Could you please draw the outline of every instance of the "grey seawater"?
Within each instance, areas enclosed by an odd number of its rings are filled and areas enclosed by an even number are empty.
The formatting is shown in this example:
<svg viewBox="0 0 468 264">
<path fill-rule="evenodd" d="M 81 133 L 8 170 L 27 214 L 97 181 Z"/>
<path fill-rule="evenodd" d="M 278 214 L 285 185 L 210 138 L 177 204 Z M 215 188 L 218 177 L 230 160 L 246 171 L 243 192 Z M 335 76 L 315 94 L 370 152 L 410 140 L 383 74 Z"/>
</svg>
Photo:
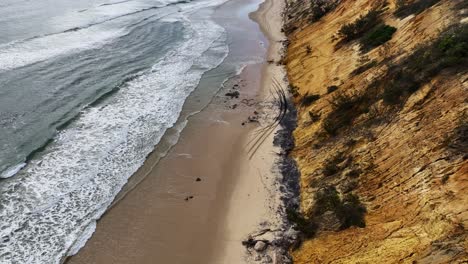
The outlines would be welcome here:
<svg viewBox="0 0 468 264">
<path fill-rule="evenodd" d="M 105 211 L 133 173 L 139 168 L 167 130 L 177 123 L 186 99 L 198 87 L 208 87 L 206 91 L 197 93 L 206 103 L 226 78 L 236 74 L 242 66 L 259 59 L 247 55 L 228 55 L 228 47 L 232 40 L 225 28 L 214 22 L 211 16 L 215 7 L 225 0 L 202 0 L 186 2 L 145 0 L 115 1 L 83 1 L 61 0 L 13 1 L 5 0 L 0 3 L 0 146 L 0 173 L 4 179 L 0 179 L 0 263 L 60 263 L 66 256 L 76 253 L 94 231 L 96 221 Z"/>
</svg>

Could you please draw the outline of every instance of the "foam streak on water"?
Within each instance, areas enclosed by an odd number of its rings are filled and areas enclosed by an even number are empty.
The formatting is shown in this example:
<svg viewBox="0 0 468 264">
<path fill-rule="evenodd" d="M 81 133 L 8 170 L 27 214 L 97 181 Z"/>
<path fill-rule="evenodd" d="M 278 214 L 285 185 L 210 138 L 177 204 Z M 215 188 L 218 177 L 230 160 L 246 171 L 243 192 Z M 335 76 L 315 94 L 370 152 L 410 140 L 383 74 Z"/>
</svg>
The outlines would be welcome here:
<svg viewBox="0 0 468 264">
<path fill-rule="evenodd" d="M 129 1 L 119 2 L 115 4 L 97 5 L 82 12 L 71 11 L 59 16 L 51 18 L 48 24 L 53 33 L 40 36 L 36 36 L 19 41 L 15 41 L 0 45 L 0 71 L 5 71 L 21 67 L 57 56 L 74 52 L 78 52 L 89 49 L 99 48 L 113 40 L 128 33 L 124 28 L 117 25 L 116 20 L 144 11 L 162 7 L 181 2 L 178 0 L 149 2 L 145 0 L 138 0 L 136 1 Z M 193 9 L 193 5 L 187 5 L 188 8 Z"/>
<path fill-rule="evenodd" d="M 169 18 L 183 22 L 188 31 L 182 44 L 174 49 L 148 71 L 128 83 L 102 105 L 85 109 L 79 118 L 66 129 L 60 132 L 46 150 L 40 160 L 32 160 L 23 170 L 0 186 L 0 263 L 59 263 L 68 255 L 75 254 L 94 231 L 95 222 L 105 211 L 127 180 L 142 164 L 147 156 L 159 141 L 164 132 L 176 122 L 185 100 L 197 85 L 203 73 L 219 65 L 227 55 L 226 34 L 223 28 L 206 18 L 190 18 L 182 12 Z"/>
</svg>

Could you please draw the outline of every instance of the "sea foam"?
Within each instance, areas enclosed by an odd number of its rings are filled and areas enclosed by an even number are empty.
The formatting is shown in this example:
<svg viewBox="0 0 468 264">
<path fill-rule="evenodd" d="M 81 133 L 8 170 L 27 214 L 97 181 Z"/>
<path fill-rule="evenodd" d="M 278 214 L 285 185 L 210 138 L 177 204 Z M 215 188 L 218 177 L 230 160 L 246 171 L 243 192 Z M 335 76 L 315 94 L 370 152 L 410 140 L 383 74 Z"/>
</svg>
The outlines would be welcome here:
<svg viewBox="0 0 468 264">
<path fill-rule="evenodd" d="M 176 47 L 148 71 L 143 73 L 122 87 L 116 94 L 109 98 L 102 104 L 85 109 L 77 120 L 66 129 L 59 132 L 50 145 L 45 149 L 40 161 L 33 160 L 14 177 L 7 179 L 0 187 L 0 240 L 0 263 L 60 263 L 66 256 L 76 253 L 93 232 L 95 224 L 130 177 L 143 163 L 146 157 L 159 141 L 166 130 L 176 122 L 185 100 L 198 84 L 203 73 L 219 65 L 227 55 L 226 33 L 224 29 L 205 17 L 189 18 L 188 14 L 194 11 L 187 7 L 187 12 L 181 12 L 174 17 L 183 22 L 187 30 L 184 43 Z M 210 1 L 204 6 L 213 5 L 223 2 Z M 201 4 L 197 2 L 196 8 L 203 8 Z"/>
</svg>

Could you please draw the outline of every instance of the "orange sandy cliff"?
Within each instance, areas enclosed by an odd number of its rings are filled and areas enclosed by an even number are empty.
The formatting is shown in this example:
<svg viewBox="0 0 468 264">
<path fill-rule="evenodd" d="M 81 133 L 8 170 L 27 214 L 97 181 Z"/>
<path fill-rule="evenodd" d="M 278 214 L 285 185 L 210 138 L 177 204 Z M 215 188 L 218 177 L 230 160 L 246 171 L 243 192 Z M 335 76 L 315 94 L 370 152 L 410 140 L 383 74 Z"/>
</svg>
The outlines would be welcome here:
<svg viewBox="0 0 468 264">
<path fill-rule="evenodd" d="M 387 104 L 384 99 L 389 83 L 398 83 L 399 75 L 389 73 L 406 67 L 412 62 L 405 60 L 419 48 L 434 41 L 444 32 L 455 25 L 466 28 L 468 11 L 466 1 L 444 0 L 436 1 L 415 13 L 399 17 L 394 13 L 405 1 L 345 0 L 332 2 L 336 5 L 319 18 L 312 18 L 312 4 L 322 1 L 287 0 L 284 29 L 288 37 L 287 53 L 284 60 L 298 112 L 298 126 L 294 133 L 296 146 L 292 153 L 301 173 L 301 213 L 311 221 L 315 221 L 317 232 L 291 252 L 295 263 L 466 263 L 468 259 L 467 248 L 468 202 L 467 121 L 468 77 L 466 59 L 462 58 L 460 64 L 443 69 L 420 82 L 416 90 L 398 97 L 398 103 Z M 380 21 L 397 29 L 389 41 L 373 49 L 362 51 L 358 39 L 343 43 L 337 33 L 344 24 L 353 22 L 370 10 L 378 8 Z M 365 209 L 365 226 L 350 224 L 344 228 L 340 216 L 331 206 L 317 203 L 327 187 L 336 190 L 335 200 L 346 205 L 345 197 L 356 197 Z M 326 129 L 330 122 L 345 122 L 331 132 Z M 342 105 L 338 106 L 337 99 L 353 104 L 347 108 Z M 350 112 L 340 115 L 337 109 Z M 409 5 L 422 0 L 406 1 Z"/>
</svg>

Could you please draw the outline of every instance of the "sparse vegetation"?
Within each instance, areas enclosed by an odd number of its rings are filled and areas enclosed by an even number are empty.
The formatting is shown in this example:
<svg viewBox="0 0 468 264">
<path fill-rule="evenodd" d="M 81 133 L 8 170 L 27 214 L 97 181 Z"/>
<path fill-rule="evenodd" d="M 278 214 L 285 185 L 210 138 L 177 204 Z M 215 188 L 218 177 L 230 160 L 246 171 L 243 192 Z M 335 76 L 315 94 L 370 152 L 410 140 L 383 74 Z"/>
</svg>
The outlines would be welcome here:
<svg viewBox="0 0 468 264">
<path fill-rule="evenodd" d="M 289 90 L 293 97 L 298 97 L 299 95 L 298 91 L 298 87 L 293 85 L 289 85 Z"/>
<path fill-rule="evenodd" d="M 320 98 L 320 96 L 316 94 L 310 94 L 306 93 L 301 99 L 301 106 L 305 107 L 308 106 L 309 106 Z"/>
<path fill-rule="evenodd" d="M 396 9 L 394 13 L 396 17 L 402 18 L 408 16 L 412 14 L 418 14 L 438 3 L 441 0 L 398 0 L 396 3 Z"/>
<path fill-rule="evenodd" d="M 291 208 L 287 208 L 286 210 L 286 214 L 288 221 L 294 225 L 295 227 L 301 234 L 304 238 L 310 238 L 314 236 L 316 234 L 317 230 L 317 225 L 313 220 L 305 218 L 304 216 L 295 210 Z"/>
<path fill-rule="evenodd" d="M 337 216 L 341 219 L 342 223 L 341 229 L 345 229 L 354 226 L 360 227 L 362 228 L 366 226 L 365 221 L 365 217 L 366 209 L 364 205 L 360 201 L 358 196 L 354 194 L 347 194 L 343 199 L 338 211 Z"/>
<path fill-rule="evenodd" d="M 332 106 L 332 111 L 326 118 L 323 123 L 323 127 L 326 132 L 330 135 L 336 135 L 339 129 L 350 125 L 354 119 L 363 113 L 367 112 L 369 108 L 371 102 L 368 97 L 368 94 L 364 93 L 360 94 L 355 94 L 347 95 L 343 93 L 339 93 L 335 96 L 334 96 L 331 102 Z"/>
<path fill-rule="evenodd" d="M 373 60 L 372 61 L 365 63 L 360 66 L 351 72 L 351 75 L 354 76 L 358 75 L 365 72 L 370 69 L 377 65 L 378 64 L 377 61 Z"/>
<path fill-rule="evenodd" d="M 338 90 L 339 87 L 335 85 L 334 85 L 327 87 L 327 94 L 329 94 L 337 90 Z"/>
<path fill-rule="evenodd" d="M 460 25 L 448 29 L 430 44 L 419 47 L 416 51 L 397 65 L 390 65 L 388 70 L 385 76 L 373 82 L 361 92 L 352 94 L 338 93 L 331 99 L 332 110 L 330 114 L 324 119 L 322 124 L 323 128 L 328 135 L 335 136 L 342 129 L 352 124 L 355 119 L 361 115 L 370 111 L 372 107 L 378 100 L 382 99 L 385 104 L 389 106 L 393 106 L 398 105 L 405 101 L 409 96 L 418 90 L 421 86 L 443 70 L 449 68 L 458 71 L 465 69 L 468 65 L 468 25 Z M 352 74 L 357 74 L 364 71 L 377 63 L 371 61 L 358 68 Z M 373 119 L 379 118 L 380 112 L 374 111 L 373 115 L 368 116 Z M 366 124 L 372 124 L 372 122 L 366 122 Z"/>
<path fill-rule="evenodd" d="M 468 113 L 465 112 L 459 119 L 458 123 L 451 135 L 445 140 L 444 145 L 447 146 L 450 151 L 456 155 L 462 155 L 464 160 L 468 158 Z"/>
<path fill-rule="evenodd" d="M 331 186 L 327 186 L 317 191 L 315 195 L 315 205 L 313 211 L 313 215 L 315 216 L 319 216 L 324 214 L 325 212 L 330 211 L 337 211 L 337 209 L 341 204 L 341 200 L 339 196 L 338 192 L 335 187 Z"/>
<path fill-rule="evenodd" d="M 345 160 L 345 158 L 343 154 L 342 153 L 338 153 L 333 157 L 325 162 L 324 167 L 322 171 L 325 176 L 331 176 L 339 172 L 341 169 L 339 165 L 339 164 Z"/>
<path fill-rule="evenodd" d="M 362 172 L 362 170 L 358 168 L 354 168 L 347 172 L 345 176 L 352 178 L 358 178 Z"/>
<path fill-rule="evenodd" d="M 409 75 L 406 71 L 401 70 L 392 74 L 391 80 L 384 86 L 383 97 L 383 101 L 387 104 L 396 104 L 400 103 L 402 98 L 408 96 L 419 89 L 419 85 L 416 81 L 413 76 Z"/>
<path fill-rule="evenodd" d="M 340 1 L 341 0 L 336 0 L 332 1 L 328 0 L 313 0 L 315 1 L 311 1 L 311 22 L 315 22 L 319 20 L 328 13 L 336 8 Z"/>
<path fill-rule="evenodd" d="M 445 174 L 447 175 L 445 175 L 441 178 L 441 182 L 442 184 L 446 184 L 447 183 L 449 179 L 449 175 Z"/>
<path fill-rule="evenodd" d="M 365 227 L 365 219 L 364 219 L 366 211 L 365 207 L 360 201 L 359 197 L 354 194 L 348 194 L 341 198 L 338 192 L 335 187 L 331 186 L 327 186 L 316 193 L 315 198 L 315 205 L 313 211 L 313 215 L 316 217 L 324 214 L 325 212 L 330 211 L 334 212 L 341 224 L 340 229 L 344 229 L 348 228 L 352 226 Z"/>
<path fill-rule="evenodd" d="M 378 26 L 363 37 L 361 41 L 362 49 L 365 50 L 369 50 L 373 48 L 377 47 L 385 43 L 391 39 L 393 35 L 396 31 L 396 28 L 388 25 L 383 24 Z"/>
<path fill-rule="evenodd" d="M 320 114 L 315 114 L 311 111 L 308 112 L 310 119 L 310 120 L 313 124 L 314 123 L 320 120 Z"/>
<path fill-rule="evenodd" d="M 449 29 L 441 35 L 431 44 L 420 47 L 411 55 L 399 65 L 392 66 L 386 78 L 386 85 L 384 86 L 383 97 L 385 103 L 390 104 L 397 104 L 401 102 L 410 95 L 419 89 L 420 86 L 428 81 L 444 69 L 459 66 L 466 69 L 468 58 L 468 25 L 461 25 Z"/>
</svg>

